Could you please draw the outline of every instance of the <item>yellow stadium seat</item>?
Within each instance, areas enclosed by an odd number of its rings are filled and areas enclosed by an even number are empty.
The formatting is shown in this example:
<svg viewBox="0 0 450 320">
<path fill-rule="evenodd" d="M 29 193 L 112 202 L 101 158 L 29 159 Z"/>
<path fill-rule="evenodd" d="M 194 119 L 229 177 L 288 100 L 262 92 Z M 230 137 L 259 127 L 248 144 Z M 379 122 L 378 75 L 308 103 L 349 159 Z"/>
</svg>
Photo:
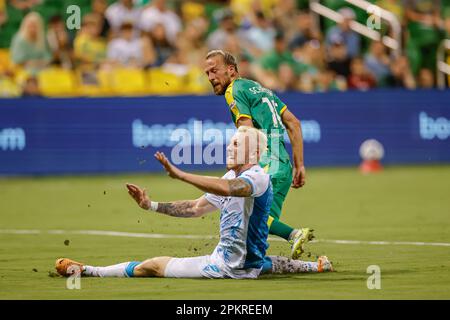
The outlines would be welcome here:
<svg viewBox="0 0 450 320">
<path fill-rule="evenodd" d="M 75 77 L 72 71 L 67 70 L 59 68 L 51 68 L 41 71 L 38 75 L 38 81 L 40 89 L 43 95 L 51 97 L 70 96 L 76 95 Z"/>
<path fill-rule="evenodd" d="M 0 49 L 0 71 L 4 71 L 9 69 L 12 67 L 12 63 L 10 59 L 9 49 Z"/>
<path fill-rule="evenodd" d="M 207 94 L 212 92 L 212 88 L 210 83 L 209 83 L 208 79 L 204 73 L 200 68 L 196 67 L 191 67 L 187 75 L 187 93 L 192 94 Z"/>
<path fill-rule="evenodd" d="M 142 70 L 138 69 L 116 69 L 111 72 L 111 81 L 110 85 L 113 93 L 126 96 L 135 95 L 146 94 L 146 79 L 145 74 Z M 102 76 L 105 77 L 105 75 Z"/>
<path fill-rule="evenodd" d="M 179 76 L 173 73 L 166 72 L 160 68 L 155 68 L 149 70 L 147 74 L 147 84 L 148 92 L 152 94 L 163 95 L 172 95 L 179 94 L 187 92 L 186 87 L 186 78 L 182 76 Z"/>
</svg>

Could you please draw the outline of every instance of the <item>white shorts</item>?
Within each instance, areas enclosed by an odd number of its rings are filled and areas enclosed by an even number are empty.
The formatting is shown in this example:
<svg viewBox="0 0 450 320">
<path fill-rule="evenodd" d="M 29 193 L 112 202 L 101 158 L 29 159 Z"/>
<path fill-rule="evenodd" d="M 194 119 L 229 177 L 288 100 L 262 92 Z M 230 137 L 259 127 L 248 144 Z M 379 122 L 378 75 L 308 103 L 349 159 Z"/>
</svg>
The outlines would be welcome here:
<svg viewBox="0 0 450 320">
<path fill-rule="evenodd" d="M 233 270 L 234 271 L 227 270 L 218 264 L 213 262 L 210 255 L 205 255 L 205 256 L 182 258 L 174 258 L 170 259 L 165 269 L 164 277 L 173 278 L 211 278 L 218 279 L 223 278 L 246 279 L 252 279 L 257 278 L 261 271 L 260 269 Z"/>
</svg>

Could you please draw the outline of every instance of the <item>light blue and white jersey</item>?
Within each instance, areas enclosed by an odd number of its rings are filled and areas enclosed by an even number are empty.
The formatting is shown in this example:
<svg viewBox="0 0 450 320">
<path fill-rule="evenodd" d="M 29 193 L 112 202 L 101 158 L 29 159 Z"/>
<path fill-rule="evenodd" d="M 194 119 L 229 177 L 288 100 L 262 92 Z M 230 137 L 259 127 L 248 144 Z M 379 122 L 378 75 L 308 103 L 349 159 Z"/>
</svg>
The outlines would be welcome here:
<svg viewBox="0 0 450 320">
<path fill-rule="evenodd" d="M 220 222 L 220 240 L 211 257 L 212 264 L 206 267 L 214 269 L 215 265 L 221 270 L 226 272 L 227 276 L 234 278 L 244 278 L 248 277 L 253 278 L 258 276 L 261 270 L 268 245 L 267 239 L 269 231 L 267 222 L 273 197 L 271 182 L 270 177 L 259 165 L 256 165 L 236 176 L 233 170 L 228 171 L 222 178 L 227 179 L 241 178 L 251 184 L 253 194 L 249 197 L 230 197 L 219 196 L 207 193 L 205 196 L 207 200 L 221 211 Z"/>
</svg>

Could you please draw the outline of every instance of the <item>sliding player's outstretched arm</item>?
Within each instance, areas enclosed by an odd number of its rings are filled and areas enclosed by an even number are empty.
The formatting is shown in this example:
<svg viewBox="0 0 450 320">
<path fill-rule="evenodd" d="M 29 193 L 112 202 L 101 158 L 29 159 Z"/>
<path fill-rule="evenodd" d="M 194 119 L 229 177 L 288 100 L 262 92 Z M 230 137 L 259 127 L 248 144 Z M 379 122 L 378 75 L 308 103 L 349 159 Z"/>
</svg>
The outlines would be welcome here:
<svg viewBox="0 0 450 320">
<path fill-rule="evenodd" d="M 293 157 L 294 167 L 292 187 L 297 188 L 302 187 L 305 183 L 306 178 L 306 174 L 304 165 L 303 152 L 303 140 L 300 121 L 289 110 L 285 110 L 282 114 L 282 121 L 286 128 L 291 144 Z"/>
<path fill-rule="evenodd" d="M 128 191 L 130 195 L 142 209 L 148 210 L 151 209 L 160 213 L 176 217 L 190 218 L 193 217 L 199 217 L 205 214 L 216 210 L 216 208 L 203 196 L 195 200 L 186 200 L 170 202 L 152 202 L 146 193 L 146 189 L 142 189 L 138 186 L 133 184 L 126 184 Z"/>
<path fill-rule="evenodd" d="M 252 195 L 252 186 L 246 180 L 238 178 L 229 180 L 215 177 L 211 177 L 192 174 L 183 171 L 172 165 L 163 153 L 158 152 L 154 155 L 161 163 L 170 177 L 186 182 L 205 192 L 221 196 L 248 197 Z"/>
</svg>

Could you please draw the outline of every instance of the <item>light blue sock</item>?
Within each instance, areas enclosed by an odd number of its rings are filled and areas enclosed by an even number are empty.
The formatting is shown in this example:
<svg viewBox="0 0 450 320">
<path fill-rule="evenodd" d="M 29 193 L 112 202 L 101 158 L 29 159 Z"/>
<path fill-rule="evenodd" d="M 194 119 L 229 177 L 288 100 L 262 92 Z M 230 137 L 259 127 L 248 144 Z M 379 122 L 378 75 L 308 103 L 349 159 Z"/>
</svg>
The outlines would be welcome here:
<svg viewBox="0 0 450 320">
<path fill-rule="evenodd" d="M 114 265 L 102 267 L 88 266 L 89 265 L 84 266 L 83 274 L 87 276 L 98 277 L 133 277 L 134 273 L 134 268 L 141 262 L 134 261 L 130 262 L 126 262 Z"/>
</svg>

